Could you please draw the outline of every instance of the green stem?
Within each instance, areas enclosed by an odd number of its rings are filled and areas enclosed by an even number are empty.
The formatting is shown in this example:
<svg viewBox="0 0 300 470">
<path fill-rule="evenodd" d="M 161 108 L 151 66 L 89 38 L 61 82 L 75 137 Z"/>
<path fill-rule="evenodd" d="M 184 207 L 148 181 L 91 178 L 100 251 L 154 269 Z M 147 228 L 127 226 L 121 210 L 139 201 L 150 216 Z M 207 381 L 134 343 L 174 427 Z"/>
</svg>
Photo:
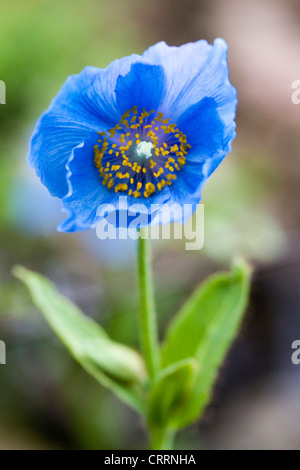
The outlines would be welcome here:
<svg viewBox="0 0 300 470">
<path fill-rule="evenodd" d="M 140 338 L 142 350 L 151 380 L 153 380 L 158 372 L 160 367 L 160 356 L 155 307 L 153 286 L 151 264 L 151 250 L 150 241 L 147 237 L 146 229 L 141 229 L 140 233 L 138 249 L 138 273 L 140 297 Z"/>
<path fill-rule="evenodd" d="M 159 430 L 152 431 L 152 441 L 151 450 L 173 450 L 174 433 L 173 430 L 167 429 L 157 429 Z"/>
</svg>

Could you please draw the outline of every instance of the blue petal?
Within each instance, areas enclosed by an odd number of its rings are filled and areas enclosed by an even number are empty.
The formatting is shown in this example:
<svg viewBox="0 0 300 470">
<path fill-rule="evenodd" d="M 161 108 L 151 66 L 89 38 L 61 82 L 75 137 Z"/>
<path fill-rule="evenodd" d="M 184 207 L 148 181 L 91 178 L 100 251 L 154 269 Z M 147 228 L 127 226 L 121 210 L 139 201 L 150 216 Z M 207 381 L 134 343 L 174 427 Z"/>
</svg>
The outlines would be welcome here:
<svg viewBox="0 0 300 470">
<path fill-rule="evenodd" d="M 197 162 L 187 162 L 178 175 L 176 180 L 169 187 L 170 197 L 151 218 L 151 223 L 156 224 L 160 223 L 165 224 L 176 222 L 183 224 L 186 222 L 196 209 L 201 200 L 202 189 L 206 179 L 206 174 L 205 165 L 200 164 Z"/>
<path fill-rule="evenodd" d="M 187 156 L 187 164 L 191 162 L 198 162 L 203 165 L 202 171 L 207 179 L 223 159 L 231 150 L 231 144 L 236 135 L 235 130 L 236 125 L 234 120 L 237 101 L 234 96 L 229 95 L 228 102 L 225 106 L 219 107 L 217 102 L 212 98 L 205 98 L 196 105 L 192 106 L 178 121 L 179 128 L 187 135 L 187 141 L 192 147 Z"/>
<path fill-rule="evenodd" d="M 120 76 L 117 81 L 116 92 L 117 102 L 122 113 L 130 109 L 135 105 L 138 107 L 138 111 L 141 113 L 144 107 L 148 111 L 152 109 L 157 110 L 161 103 L 164 96 L 165 85 L 164 76 L 164 71 L 162 66 L 149 65 L 141 63 L 137 63 L 132 66 L 130 72 L 125 76 Z"/>
<path fill-rule="evenodd" d="M 224 99 L 223 106 L 219 106 L 217 101 L 212 98 L 205 98 L 197 104 L 189 108 L 180 118 L 178 122 L 179 127 L 187 137 L 187 141 L 192 147 L 187 156 L 187 163 L 183 170 L 188 169 L 189 163 L 199 162 L 198 170 L 195 171 L 195 175 L 201 173 L 203 178 L 207 179 L 231 150 L 231 144 L 236 135 L 235 130 L 236 125 L 234 121 L 237 103 L 235 90 L 231 87 L 228 91 L 227 96 L 227 104 Z"/>
<path fill-rule="evenodd" d="M 142 196 L 139 198 L 135 198 L 132 196 L 123 196 L 119 193 L 117 197 L 113 199 L 112 203 L 114 208 L 111 212 L 111 219 L 117 222 L 114 224 L 118 227 L 128 227 L 133 220 L 139 215 L 141 216 L 141 221 L 140 226 L 146 226 L 152 223 L 152 221 L 158 211 L 170 200 L 171 196 L 169 188 L 165 187 L 162 191 L 156 193 L 148 198 Z M 126 220 L 120 215 L 126 213 Z"/>
<path fill-rule="evenodd" d="M 179 128 L 187 137 L 187 141 L 192 147 L 189 151 L 187 157 L 188 161 L 204 162 L 219 149 L 223 147 L 223 143 L 226 126 L 224 122 L 219 115 L 216 101 L 212 98 L 205 98 L 195 105 L 190 107 L 180 118 L 177 123 Z"/>
<path fill-rule="evenodd" d="M 167 204 L 171 206 L 175 204 L 181 206 L 183 212 L 183 217 L 179 215 L 172 221 L 184 223 L 187 219 L 195 210 L 201 199 L 202 188 L 206 179 L 205 167 L 202 163 L 187 162 L 178 175 L 177 179 L 169 188 L 171 196 Z M 183 211 L 185 205 L 187 205 L 187 210 Z M 191 204 L 192 206 L 192 210 L 188 209 Z"/>
<path fill-rule="evenodd" d="M 186 44 L 180 47 L 169 47 L 163 42 L 157 44 L 151 47 L 143 54 L 143 58 L 148 62 L 154 64 L 163 65 L 165 73 L 166 89 L 166 96 L 161 110 L 167 114 L 174 122 L 191 106 L 197 103 L 206 97 L 212 97 L 217 101 L 219 106 L 223 106 L 224 98 L 227 103 L 227 92 L 224 91 L 233 89 L 229 81 L 227 59 L 227 46 L 224 40 L 220 39 L 216 39 L 213 46 L 209 44 L 204 40 L 193 43 Z"/>
<path fill-rule="evenodd" d="M 28 160 L 30 167 L 35 169 L 42 182 L 48 189 L 52 195 L 62 198 L 67 192 L 68 188 L 66 178 L 66 165 L 72 153 L 73 149 L 89 137 L 91 132 L 104 130 L 113 126 L 120 120 L 120 112 L 115 96 L 115 90 L 117 79 L 120 74 L 126 75 L 130 69 L 131 65 L 139 59 L 139 55 L 133 55 L 113 62 L 105 69 L 100 69 L 93 67 L 86 67 L 80 74 L 69 77 L 47 110 L 38 121 L 31 139 Z"/>
<path fill-rule="evenodd" d="M 57 116 L 49 114 L 43 116 L 36 126 L 35 132 L 32 138 L 28 158 L 29 166 L 35 170 L 41 181 L 48 189 L 53 196 L 62 197 L 66 194 L 68 189 L 66 177 L 66 164 L 74 148 L 90 135 L 90 131 L 73 124 L 57 115 Z"/>
<path fill-rule="evenodd" d="M 204 166 L 203 170 L 207 178 L 212 174 L 222 161 L 227 154 L 231 152 L 232 146 L 232 142 L 236 136 L 235 127 L 236 127 L 234 121 L 231 125 L 227 127 L 225 133 L 223 143 L 223 147 L 218 150 L 211 158 L 207 160 Z"/>
<path fill-rule="evenodd" d="M 187 141 L 192 145 L 192 149 L 188 153 L 186 163 L 178 175 L 177 179 L 170 187 L 171 198 L 168 204 L 172 204 L 175 201 L 182 204 L 196 204 L 200 203 L 202 187 L 210 175 L 217 167 L 223 159 L 231 150 L 231 143 L 235 136 L 235 123 L 231 118 L 231 125 L 226 125 L 227 119 L 222 120 L 217 111 L 216 103 L 212 98 L 202 100 L 199 104 L 192 107 L 184 114 L 179 122 L 178 126 L 187 136 Z"/>
<path fill-rule="evenodd" d="M 212 98 L 205 98 L 197 104 L 191 107 L 181 117 L 178 122 L 178 126 L 187 136 L 187 141 L 193 147 L 189 151 L 187 158 L 187 164 L 190 162 L 198 162 L 203 165 L 203 172 L 206 179 L 213 172 L 222 160 L 231 150 L 231 143 L 236 136 L 234 120 L 237 102 L 234 95 L 229 94 L 227 105 L 219 107 L 217 102 Z"/>
<path fill-rule="evenodd" d="M 151 221 L 152 224 L 160 224 L 179 223 L 184 224 L 196 210 L 201 199 L 202 188 L 205 180 L 200 178 L 200 177 L 196 179 L 192 177 L 192 171 L 190 171 L 189 177 L 185 176 L 180 185 L 181 187 L 179 191 L 172 186 L 170 188 L 171 197 L 166 203 L 161 206 L 157 213 L 152 216 Z M 189 183 L 192 185 L 188 191 Z"/>
<path fill-rule="evenodd" d="M 63 210 L 68 213 L 68 218 L 59 225 L 58 229 L 62 231 L 70 232 L 78 230 L 85 230 L 92 227 L 95 227 L 98 221 L 97 214 L 97 210 L 100 204 L 108 204 L 112 201 L 113 193 L 108 191 L 102 184 L 99 172 L 94 163 L 94 146 L 97 142 L 99 135 L 93 134 L 90 138 L 73 150 L 72 155 L 69 160 L 67 167 L 68 172 L 67 177 L 69 185 L 69 192 L 63 199 Z"/>
</svg>

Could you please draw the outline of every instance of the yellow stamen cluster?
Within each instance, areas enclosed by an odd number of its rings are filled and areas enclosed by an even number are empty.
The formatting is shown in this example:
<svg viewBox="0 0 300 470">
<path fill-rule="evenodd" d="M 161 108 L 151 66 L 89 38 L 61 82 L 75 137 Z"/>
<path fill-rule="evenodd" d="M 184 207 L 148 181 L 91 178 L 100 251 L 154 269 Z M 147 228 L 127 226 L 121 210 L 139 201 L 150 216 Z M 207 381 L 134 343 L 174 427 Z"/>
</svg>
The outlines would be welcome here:
<svg viewBox="0 0 300 470">
<path fill-rule="evenodd" d="M 177 173 L 182 169 L 186 162 L 186 155 L 191 147 L 187 142 L 186 136 L 177 128 L 176 124 L 170 124 L 168 119 L 164 119 L 163 113 L 155 113 L 154 109 L 149 112 L 144 109 L 139 115 L 136 105 L 130 110 L 125 112 L 117 125 L 106 132 L 99 133 L 100 137 L 98 144 L 94 146 L 94 161 L 102 179 L 102 185 L 117 192 L 124 192 L 137 198 L 143 195 L 146 199 L 157 191 L 161 191 L 164 187 L 172 184 L 177 178 Z M 148 155 L 140 157 L 136 149 L 141 142 L 151 142 L 151 151 Z"/>
</svg>

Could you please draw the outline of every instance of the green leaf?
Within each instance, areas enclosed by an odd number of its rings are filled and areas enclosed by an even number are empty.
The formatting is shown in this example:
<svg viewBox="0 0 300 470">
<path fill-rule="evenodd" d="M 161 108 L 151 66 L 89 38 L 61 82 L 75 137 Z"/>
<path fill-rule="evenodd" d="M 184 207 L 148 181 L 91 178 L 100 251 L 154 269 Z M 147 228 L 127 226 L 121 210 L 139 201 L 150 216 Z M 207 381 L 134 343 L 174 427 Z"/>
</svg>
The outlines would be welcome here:
<svg viewBox="0 0 300 470">
<path fill-rule="evenodd" d="M 144 412 L 143 393 L 143 386 L 146 376 L 144 364 L 140 355 L 132 349 L 112 341 L 101 327 L 91 319 L 87 317 L 70 301 L 61 295 L 48 279 L 37 273 L 28 270 L 18 265 L 13 271 L 15 276 L 22 280 L 30 291 L 34 304 L 38 307 L 53 330 L 65 345 L 76 360 L 101 384 L 110 389 L 124 401 L 137 410 Z"/>
<path fill-rule="evenodd" d="M 178 426 L 178 419 L 180 420 L 189 401 L 192 388 L 198 367 L 195 359 L 189 358 L 172 365 L 166 368 L 159 373 L 152 387 L 149 399 L 149 413 L 148 418 L 151 429 L 162 429 L 171 428 L 176 429 Z"/>
<path fill-rule="evenodd" d="M 216 379 L 218 371 L 239 328 L 248 301 L 250 282 L 250 268 L 245 262 L 239 261 L 229 273 L 220 273 L 211 277 L 198 288 L 174 319 L 168 331 L 162 350 L 162 361 L 164 368 L 192 356 L 197 361 L 199 368 L 194 386 L 193 394 L 190 398 L 189 405 L 181 419 L 180 428 L 197 419 L 210 399 L 212 387 Z"/>
</svg>

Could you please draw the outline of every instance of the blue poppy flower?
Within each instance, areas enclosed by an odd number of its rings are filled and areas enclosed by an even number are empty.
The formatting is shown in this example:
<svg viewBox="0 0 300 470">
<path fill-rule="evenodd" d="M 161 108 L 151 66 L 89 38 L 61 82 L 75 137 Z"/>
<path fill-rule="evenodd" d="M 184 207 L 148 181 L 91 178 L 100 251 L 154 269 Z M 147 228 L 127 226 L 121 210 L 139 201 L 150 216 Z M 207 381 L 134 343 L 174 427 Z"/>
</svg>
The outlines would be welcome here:
<svg viewBox="0 0 300 470">
<path fill-rule="evenodd" d="M 112 62 L 106 69 L 87 67 L 80 73 L 69 77 L 47 110 L 38 121 L 31 140 L 28 162 L 52 195 L 62 199 L 64 209 L 68 214 L 67 218 L 58 228 L 63 231 L 85 230 L 96 226 L 99 221 L 110 212 L 129 211 L 138 203 L 141 212 L 147 214 L 149 224 L 164 219 L 162 223 L 176 221 L 184 222 L 200 201 L 203 184 L 231 149 L 231 143 L 235 136 L 236 89 L 230 84 L 227 61 L 227 44 L 221 39 L 217 39 L 212 46 L 203 40 L 178 47 L 169 47 L 163 41 L 151 47 L 140 56 L 135 54 Z M 179 208 L 187 204 L 191 209 L 182 215 L 181 211 L 168 211 L 174 204 Z M 107 212 L 98 209 L 108 207 Z"/>
</svg>

